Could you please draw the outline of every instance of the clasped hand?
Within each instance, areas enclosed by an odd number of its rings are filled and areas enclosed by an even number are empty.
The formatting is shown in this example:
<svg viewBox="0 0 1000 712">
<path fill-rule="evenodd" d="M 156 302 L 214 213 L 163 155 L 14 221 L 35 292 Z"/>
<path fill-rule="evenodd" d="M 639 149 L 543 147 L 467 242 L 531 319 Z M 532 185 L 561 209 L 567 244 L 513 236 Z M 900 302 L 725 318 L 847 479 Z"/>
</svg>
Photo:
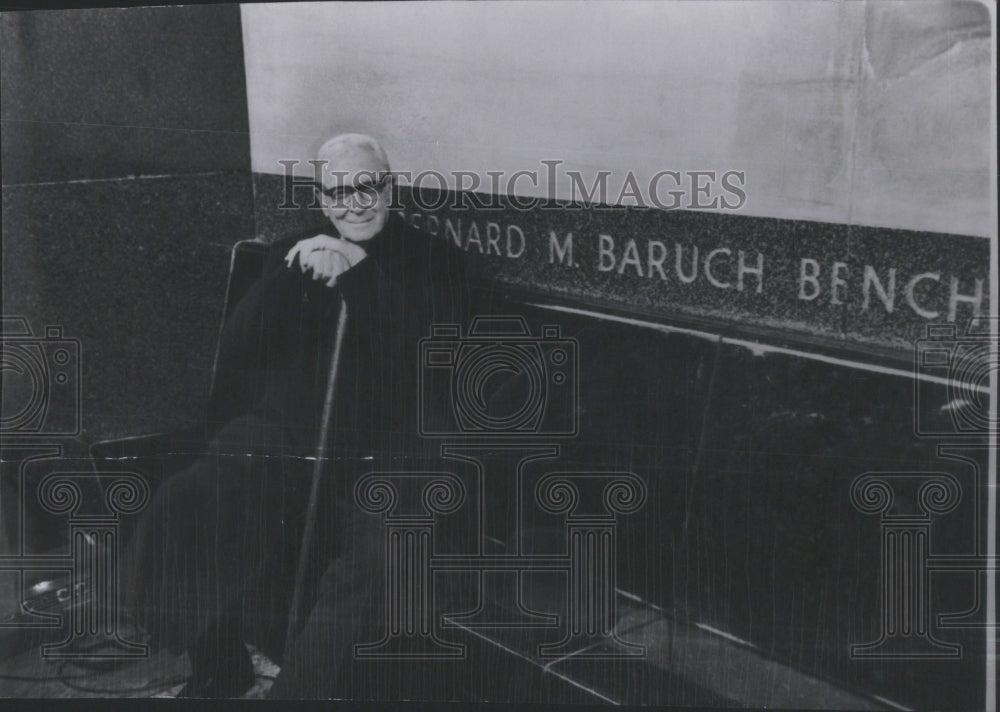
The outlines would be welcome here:
<svg viewBox="0 0 1000 712">
<path fill-rule="evenodd" d="M 297 257 L 302 273 L 311 272 L 314 280 L 324 282 L 326 286 L 333 287 L 339 276 L 362 261 L 368 255 L 362 247 L 350 241 L 324 234 L 302 240 L 295 244 L 285 257 L 285 264 L 292 269 Z"/>
</svg>

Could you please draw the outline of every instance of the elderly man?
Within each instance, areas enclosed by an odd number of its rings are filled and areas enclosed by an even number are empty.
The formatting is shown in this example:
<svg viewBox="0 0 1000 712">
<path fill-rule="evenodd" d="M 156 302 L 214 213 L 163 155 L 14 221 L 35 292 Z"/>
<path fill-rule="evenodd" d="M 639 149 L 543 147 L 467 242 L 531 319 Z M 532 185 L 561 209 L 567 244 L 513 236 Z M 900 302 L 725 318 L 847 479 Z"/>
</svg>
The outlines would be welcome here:
<svg viewBox="0 0 1000 712">
<path fill-rule="evenodd" d="M 464 322 L 471 301 L 463 254 L 448 243 L 415 230 L 389 211 L 392 183 L 387 155 L 373 138 L 349 133 L 327 140 L 317 155 L 325 163 L 320 198 L 328 226 L 274 244 L 265 275 L 238 304 L 223 331 L 219 361 L 221 397 L 210 414 L 209 430 L 215 433 L 207 455 L 161 485 L 140 522 L 126 559 L 125 598 L 155 642 L 190 653 L 194 675 L 183 694 L 206 697 L 238 697 L 254 682 L 245 641 L 249 639 L 277 659 L 288 641 L 292 651 L 274 688 L 278 697 L 329 697 L 335 676 L 350 660 L 353 644 L 377 638 L 384 575 L 380 521 L 359 511 L 351 499 L 353 479 L 371 469 L 374 461 L 396 460 L 396 468 L 424 450 L 417 433 L 418 339 L 428 334 L 431 322 Z M 328 451 L 309 589 L 312 614 L 297 641 L 283 640 L 317 445 L 341 299 L 347 305 L 348 321 L 342 336 L 336 392 L 328 424 Z"/>
</svg>

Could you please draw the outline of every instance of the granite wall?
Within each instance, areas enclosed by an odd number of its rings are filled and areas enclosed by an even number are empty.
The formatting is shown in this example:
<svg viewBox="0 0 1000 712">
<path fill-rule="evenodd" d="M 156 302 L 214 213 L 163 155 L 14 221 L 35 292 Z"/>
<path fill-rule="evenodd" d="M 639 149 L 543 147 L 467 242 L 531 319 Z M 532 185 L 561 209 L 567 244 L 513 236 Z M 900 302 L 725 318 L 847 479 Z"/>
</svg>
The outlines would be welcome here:
<svg viewBox="0 0 1000 712">
<path fill-rule="evenodd" d="M 20 12 L 0 14 L 0 91 L 2 95 L 2 312 L 4 317 L 3 462 L 0 478 L 0 551 L 45 550 L 63 543 L 65 518 L 44 514 L 30 493 L 57 460 L 40 461 L 21 470 L 22 458 L 58 455 L 61 469 L 88 471 L 87 447 L 95 441 L 164 431 L 191 425 L 201 417 L 207 399 L 232 243 L 254 236 L 245 82 L 239 9 L 234 5 Z M 40 356 L 38 373 L 19 370 L 18 354 Z"/>
<path fill-rule="evenodd" d="M 552 301 L 750 340 L 911 369 L 914 345 L 932 327 L 954 328 L 961 335 L 971 323 L 982 328 L 990 309 L 989 240 L 973 236 L 695 211 L 675 211 L 619 206 L 587 206 L 549 200 L 413 189 L 402 185 L 392 199 L 406 221 L 468 252 L 485 282 L 494 282 L 531 300 Z M 313 191 L 298 178 L 254 173 L 257 237 L 269 242 L 291 232 L 326 223 L 321 211 L 310 208 Z"/>
<path fill-rule="evenodd" d="M 231 244 L 253 236 L 253 206 L 240 16 L 237 5 L 2 13 L 2 30 L 3 315 L 25 317 L 37 335 L 48 326 L 61 326 L 65 337 L 80 340 L 81 441 L 167 430 L 197 419 L 208 389 Z"/>
</svg>

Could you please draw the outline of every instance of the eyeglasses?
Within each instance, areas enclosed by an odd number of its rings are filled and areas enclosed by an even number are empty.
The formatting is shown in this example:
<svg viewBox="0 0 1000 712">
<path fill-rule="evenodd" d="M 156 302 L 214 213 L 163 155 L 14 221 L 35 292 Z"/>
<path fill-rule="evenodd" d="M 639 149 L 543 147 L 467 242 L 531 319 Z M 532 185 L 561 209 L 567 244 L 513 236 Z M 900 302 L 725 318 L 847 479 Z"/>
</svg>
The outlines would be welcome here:
<svg viewBox="0 0 1000 712">
<path fill-rule="evenodd" d="M 354 199 L 353 204 L 360 208 L 372 207 L 375 203 L 381 190 L 391 183 L 392 179 L 391 173 L 387 173 L 378 178 L 374 183 L 361 183 L 355 186 L 346 185 L 334 187 L 327 189 L 320 183 L 315 184 L 317 190 L 333 202 L 332 208 L 349 208 L 348 200 Z"/>
</svg>

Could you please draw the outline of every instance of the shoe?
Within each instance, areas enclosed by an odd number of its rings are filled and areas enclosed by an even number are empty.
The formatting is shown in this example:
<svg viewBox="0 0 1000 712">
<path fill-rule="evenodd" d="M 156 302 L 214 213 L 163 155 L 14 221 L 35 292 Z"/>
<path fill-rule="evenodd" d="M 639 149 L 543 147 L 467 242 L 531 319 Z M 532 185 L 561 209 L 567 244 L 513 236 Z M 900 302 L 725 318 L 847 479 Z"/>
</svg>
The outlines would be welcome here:
<svg viewBox="0 0 1000 712">
<path fill-rule="evenodd" d="M 192 661 L 193 675 L 178 694 L 179 698 L 223 699 L 239 698 L 251 689 L 257 679 L 249 652 L 242 640 L 234 639 L 225 642 L 220 650 L 188 651 Z"/>
<path fill-rule="evenodd" d="M 211 677 L 203 681 L 199 681 L 194 678 L 190 679 L 178 693 L 177 698 L 198 699 L 233 699 L 240 698 L 249 691 L 255 682 L 252 666 L 248 678 L 235 679 L 228 676 L 220 678 Z"/>
</svg>

